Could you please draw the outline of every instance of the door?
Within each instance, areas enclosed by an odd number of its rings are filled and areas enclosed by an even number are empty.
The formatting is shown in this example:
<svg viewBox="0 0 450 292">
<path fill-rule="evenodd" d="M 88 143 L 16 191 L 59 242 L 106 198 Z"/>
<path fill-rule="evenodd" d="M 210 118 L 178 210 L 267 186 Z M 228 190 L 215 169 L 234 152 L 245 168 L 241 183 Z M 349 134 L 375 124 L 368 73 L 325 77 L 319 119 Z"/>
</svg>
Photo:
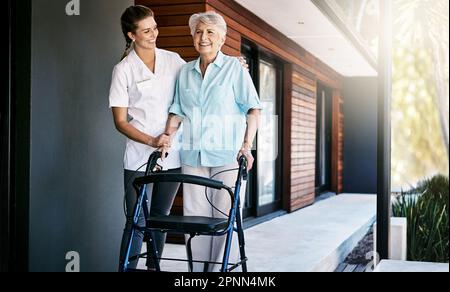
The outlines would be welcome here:
<svg viewBox="0 0 450 292">
<path fill-rule="evenodd" d="M 282 139 L 281 133 L 282 85 L 282 65 L 277 59 L 270 55 L 259 50 L 256 46 L 243 41 L 242 53 L 249 65 L 249 69 L 259 95 L 263 110 L 261 125 L 254 143 L 255 147 L 252 153 L 255 158 L 255 163 L 249 179 L 244 210 L 244 218 L 253 217 L 260 217 L 281 209 L 281 153 L 279 153 Z"/>
<path fill-rule="evenodd" d="M 331 160 L 332 138 L 332 90 L 320 84 L 317 85 L 317 99 L 316 144 L 316 195 L 318 195 L 331 190 Z"/>
</svg>

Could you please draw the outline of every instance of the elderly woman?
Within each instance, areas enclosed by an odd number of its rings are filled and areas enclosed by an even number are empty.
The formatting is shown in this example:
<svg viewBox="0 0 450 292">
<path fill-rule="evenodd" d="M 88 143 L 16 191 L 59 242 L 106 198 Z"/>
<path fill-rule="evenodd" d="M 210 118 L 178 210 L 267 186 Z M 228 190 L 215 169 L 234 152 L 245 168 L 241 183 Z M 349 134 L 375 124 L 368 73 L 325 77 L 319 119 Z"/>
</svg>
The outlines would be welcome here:
<svg viewBox="0 0 450 292">
<path fill-rule="evenodd" d="M 193 15 L 190 19 L 189 23 L 195 47 L 200 55 L 199 59 L 185 65 L 181 70 L 178 80 L 173 104 L 169 110 L 170 114 L 165 134 L 173 136 L 183 121 L 183 143 L 181 151 L 182 173 L 217 179 L 232 187 L 237 177 L 238 159 L 243 155 L 248 159 L 248 171 L 252 168 L 254 160 L 251 153 L 252 143 L 257 132 L 261 106 L 256 89 L 247 70 L 242 66 L 237 58 L 225 56 L 221 51 L 226 39 L 227 26 L 222 16 L 214 12 L 208 12 Z M 204 195 L 205 191 L 204 187 L 192 185 L 184 185 L 184 216 L 203 216 L 221 218 L 226 217 L 231 204 L 228 196 L 220 191 L 207 189 L 208 201 Z M 193 259 L 197 260 L 221 262 L 225 243 L 225 237 L 200 236 L 192 240 Z M 237 241 L 233 241 L 233 246 L 229 262 L 237 261 L 238 250 Z M 220 265 L 210 265 L 207 271 L 219 271 Z M 203 271 L 203 264 L 194 264 L 194 271 Z M 241 202 L 245 201 L 245 184 L 242 184 Z"/>
</svg>

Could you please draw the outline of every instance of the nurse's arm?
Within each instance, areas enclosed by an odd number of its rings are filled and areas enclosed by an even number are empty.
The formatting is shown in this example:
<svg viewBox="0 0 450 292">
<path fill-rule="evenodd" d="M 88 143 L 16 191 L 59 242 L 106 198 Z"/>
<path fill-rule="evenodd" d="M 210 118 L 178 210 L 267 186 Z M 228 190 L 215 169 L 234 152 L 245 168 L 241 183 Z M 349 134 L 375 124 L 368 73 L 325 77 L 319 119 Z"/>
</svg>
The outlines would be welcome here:
<svg viewBox="0 0 450 292">
<path fill-rule="evenodd" d="M 148 145 L 154 148 L 158 148 L 164 146 L 170 145 L 170 138 L 166 135 L 163 134 L 158 137 L 154 137 L 144 133 L 135 128 L 134 126 L 129 123 L 127 118 L 128 114 L 128 108 L 113 107 L 112 109 L 115 126 L 117 130 L 128 138 L 136 142 L 146 145 Z"/>
</svg>

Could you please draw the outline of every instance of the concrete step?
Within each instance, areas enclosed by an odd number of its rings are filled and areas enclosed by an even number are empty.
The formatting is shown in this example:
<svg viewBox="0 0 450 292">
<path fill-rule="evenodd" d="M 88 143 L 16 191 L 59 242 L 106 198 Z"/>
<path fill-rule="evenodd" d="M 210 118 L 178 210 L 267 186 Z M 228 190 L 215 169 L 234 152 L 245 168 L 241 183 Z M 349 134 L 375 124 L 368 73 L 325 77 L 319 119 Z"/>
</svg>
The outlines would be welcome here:
<svg viewBox="0 0 450 292">
<path fill-rule="evenodd" d="M 387 260 L 383 260 L 377 266 L 373 272 L 444 272 L 449 273 L 449 263 L 437 263 L 419 262 L 401 261 Z"/>
</svg>

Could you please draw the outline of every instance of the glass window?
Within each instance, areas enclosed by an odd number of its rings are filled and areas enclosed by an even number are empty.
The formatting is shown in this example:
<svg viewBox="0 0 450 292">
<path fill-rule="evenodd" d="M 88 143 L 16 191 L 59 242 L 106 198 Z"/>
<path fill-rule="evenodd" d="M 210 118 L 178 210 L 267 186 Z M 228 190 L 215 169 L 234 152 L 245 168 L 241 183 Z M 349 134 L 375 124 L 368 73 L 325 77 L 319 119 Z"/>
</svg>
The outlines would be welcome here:
<svg viewBox="0 0 450 292">
<path fill-rule="evenodd" d="M 278 129 L 276 116 L 277 114 L 277 68 L 269 62 L 261 60 L 259 66 L 260 78 L 260 98 L 263 108 L 261 127 L 258 133 L 257 143 L 258 147 L 257 161 L 258 169 L 258 198 L 259 206 L 266 205 L 272 203 L 276 200 L 275 194 L 276 194 L 275 184 L 276 180 L 276 159 L 278 150 L 276 141 L 278 141 Z"/>
</svg>

